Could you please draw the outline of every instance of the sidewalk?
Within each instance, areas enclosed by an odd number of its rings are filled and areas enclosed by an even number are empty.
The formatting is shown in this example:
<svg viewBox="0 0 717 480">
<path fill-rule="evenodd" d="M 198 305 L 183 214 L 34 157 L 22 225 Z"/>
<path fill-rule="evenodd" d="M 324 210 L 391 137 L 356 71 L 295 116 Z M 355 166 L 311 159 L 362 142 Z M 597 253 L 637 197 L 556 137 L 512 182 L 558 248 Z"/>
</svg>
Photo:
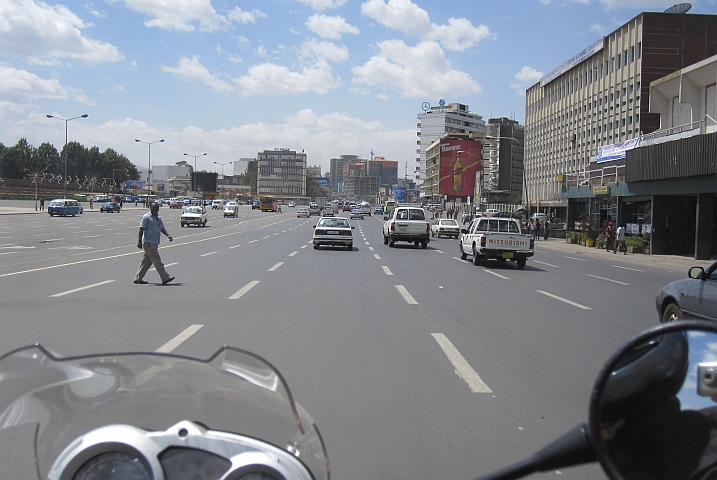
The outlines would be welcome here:
<svg viewBox="0 0 717 480">
<path fill-rule="evenodd" d="M 532 258 L 539 258 L 540 254 L 536 251 L 543 250 L 550 250 L 563 252 L 565 255 L 577 257 L 582 256 L 589 256 L 593 258 L 602 258 L 611 262 L 618 262 L 632 268 L 637 268 L 648 265 L 666 268 L 686 274 L 689 269 L 694 266 L 700 266 L 706 269 L 714 261 L 704 260 L 696 260 L 691 257 L 671 255 L 661 255 L 633 254 L 629 253 L 625 255 L 621 252 L 614 254 L 610 251 L 583 246 L 576 244 L 569 244 L 563 239 L 548 239 L 547 241 L 536 239 L 535 244 L 536 255 Z"/>
<path fill-rule="evenodd" d="M 26 206 L 12 205 L 8 206 L 7 204 L 13 201 L 0 201 L 0 215 L 14 215 L 37 214 L 47 214 L 47 210 L 38 210 L 36 211 L 34 206 Z M 123 204 L 122 211 L 130 210 L 143 211 L 149 211 L 146 207 L 138 205 L 136 208 L 133 204 Z M 88 213 L 97 212 L 99 213 L 99 205 L 96 204 L 94 209 L 91 209 L 83 204 L 84 214 Z"/>
</svg>

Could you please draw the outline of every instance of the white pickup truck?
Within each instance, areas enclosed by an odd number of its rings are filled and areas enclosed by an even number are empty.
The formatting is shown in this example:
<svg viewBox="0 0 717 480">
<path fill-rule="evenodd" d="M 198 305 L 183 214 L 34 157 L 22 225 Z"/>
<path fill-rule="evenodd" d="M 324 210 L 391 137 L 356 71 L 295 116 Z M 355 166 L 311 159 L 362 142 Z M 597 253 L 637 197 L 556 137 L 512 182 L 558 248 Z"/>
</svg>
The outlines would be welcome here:
<svg viewBox="0 0 717 480">
<path fill-rule="evenodd" d="M 527 258 L 534 255 L 534 241 L 529 234 L 521 234 L 520 225 L 516 219 L 491 217 L 492 218 L 479 218 L 472 221 L 468 229 L 463 229 L 459 245 L 461 259 L 465 260 L 468 255 L 472 255 L 473 265 L 480 265 L 483 260 L 494 259 L 504 262 L 508 260 L 515 261 L 519 269 L 523 269 L 526 264 Z"/>
<path fill-rule="evenodd" d="M 416 246 L 420 245 L 425 250 L 430 240 L 430 222 L 426 220 L 425 212 L 421 207 L 397 206 L 392 211 L 389 218 L 385 222 L 383 228 L 383 238 L 384 244 L 394 248 L 394 243 L 398 241 L 412 242 Z"/>
</svg>

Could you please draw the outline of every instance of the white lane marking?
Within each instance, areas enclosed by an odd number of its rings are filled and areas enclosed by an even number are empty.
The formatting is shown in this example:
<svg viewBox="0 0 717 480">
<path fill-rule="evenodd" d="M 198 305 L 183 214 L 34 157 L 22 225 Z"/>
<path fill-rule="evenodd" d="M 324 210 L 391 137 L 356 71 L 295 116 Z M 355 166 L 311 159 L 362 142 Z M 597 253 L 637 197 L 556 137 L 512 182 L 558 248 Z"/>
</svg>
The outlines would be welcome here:
<svg viewBox="0 0 717 480">
<path fill-rule="evenodd" d="M 431 335 L 441 348 L 448 359 L 455 368 L 455 372 L 469 387 L 472 392 L 477 393 L 494 393 L 475 371 L 445 335 L 441 333 L 432 333 Z"/>
<path fill-rule="evenodd" d="M 616 283 L 623 285 L 630 286 L 630 284 L 628 283 L 623 282 L 611 279 L 598 276 L 589 274 L 586 274 L 587 276 Z"/>
<path fill-rule="evenodd" d="M 12 251 L 14 252 L 4 252 L 0 253 L 0 255 L 3 255 L 16 254 L 20 252 Z"/>
<path fill-rule="evenodd" d="M 172 262 L 174 263 L 164 264 L 165 268 L 173 266 L 179 264 L 179 262 Z M 157 270 L 153 267 L 152 267 L 147 271 L 155 271 Z"/>
<path fill-rule="evenodd" d="M 365 243 L 366 245 L 370 245 L 370 244 L 367 240 Z"/>
<path fill-rule="evenodd" d="M 568 256 L 564 256 L 564 258 L 566 258 L 579 261 L 584 261 L 584 262 L 587 260 Z"/>
<path fill-rule="evenodd" d="M 434 250 L 438 253 L 439 253 L 443 254 L 444 252 L 440 250 Z"/>
<path fill-rule="evenodd" d="M 537 263 L 543 265 L 549 266 L 554 268 L 558 268 L 560 267 L 551 264 L 535 260 L 532 261 L 535 263 Z"/>
<path fill-rule="evenodd" d="M 281 232 L 278 232 L 273 234 L 274 236 L 279 235 L 280 235 Z"/>
<path fill-rule="evenodd" d="M 382 258 L 378 255 L 380 254 L 374 254 L 375 259 L 379 260 Z"/>
<path fill-rule="evenodd" d="M 235 300 L 240 298 L 260 282 L 261 281 L 252 281 L 245 286 L 243 287 L 234 294 L 227 299 L 231 300 Z"/>
<path fill-rule="evenodd" d="M 407 290 L 403 285 L 394 285 L 397 290 L 408 304 L 413 305 L 417 305 L 418 303 L 410 294 Z"/>
<path fill-rule="evenodd" d="M 299 248 L 303 249 L 306 248 L 308 245 L 304 245 Z"/>
<path fill-rule="evenodd" d="M 79 231 L 77 232 L 73 232 L 76 233 L 90 233 L 90 231 Z"/>
<path fill-rule="evenodd" d="M 103 230 L 107 231 L 113 231 L 118 229 L 116 228 L 107 228 Z"/>
<path fill-rule="evenodd" d="M 116 280 L 109 280 L 78 288 L 63 292 L 52 295 L 50 295 L 50 298 L 55 298 L 64 296 L 70 294 L 74 293 L 99 286 L 100 286 L 114 282 Z"/>
<path fill-rule="evenodd" d="M 503 279 L 510 280 L 510 278 L 504 276 L 492 271 L 487 269 L 483 269 L 483 271 L 498 277 Z"/>
<path fill-rule="evenodd" d="M 228 249 L 232 249 L 240 247 L 242 245 L 237 245 L 233 246 L 228 248 Z"/>
<path fill-rule="evenodd" d="M 544 291 L 538 290 L 535 291 L 537 292 L 555 299 L 563 302 L 577 307 L 586 310 L 591 310 L 591 308 L 572 301 L 566 299 L 550 293 Z"/>
<path fill-rule="evenodd" d="M 537 253 L 539 253 L 544 254 L 548 252 L 537 250 L 533 250 Z"/>
<path fill-rule="evenodd" d="M 121 233 L 116 233 L 116 235 L 126 235 L 130 233 L 128 232 L 119 232 Z"/>
<path fill-rule="evenodd" d="M 374 251 L 374 248 L 373 247 L 369 247 L 370 252 L 371 251 Z"/>
<path fill-rule="evenodd" d="M 32 236 L 36 237 L 43 236 L 49 236 L 53 234 L 51 233 L 45 233 L 41 234 L 35 234 Z"/>
<path fill-rule="evenodd" d="M 11 246 L 4 246 L 0 247 L 0 249 L 14 249 L 12 250 L 19 249 L 34 249 L 37 247 L 33 246 L 25 246 L 13 245 Z"/>
<path fill-rule="evenodd" d="M 87 236 L 82 237 L 84 238 L 96 238 L 102 236 L 100 235 L 91 235 Z"/>
<path fill-rule="evenodd" d="M 247 243 L 254 243 L 259 241 L 257 240 L 253 240 L 249 242 Z M 264 237 L 267 238 L 269 237 Z"/>
<path fill-rule="evenodd" d="M 614 265 L 610 265 L 611 267 L 623 269 L 639 272 L 643 272 L 644 274 L 644 271 L 642 270 L 626 267 Z"/>
<path fill-rule="evenodd" d="M 299 253 L 296 251 L 295 251 L 290 254 L 288 255 L 291 257 L 295 256 L 295 255 Z"/>
<path fill-rule="evenodd" d="M 284 262 L 279 262 L 276 264 L 267 271 L 271 272 L 276 271 L 278 268 L 284 264 Z"/>
<path fill-rule="evenodd" d="M 217 251 L 212 251 L 214 252 L 210 252 L 205 254 L 200 255 L 200 257 L 204 257 L 218 253 Z"/>
<path fill-rule="evenodd" d="M 266 236 L 261 239 L 266 239 L 270 238 L 270 236 Z"/>
<path fill-rule="evenodd" d="M 391 271 L 388 267 L 389 266 L 382 266 L 382 268 L 384 272 L 387 276 L 393 276 L 393 273 Z"/>
<path fill-rule="evenodd" d="M 203 327 L 200 323 L 191 325 L 178 335 L 155 351 L 157 353 L 170 353 Z"/>
</svg>

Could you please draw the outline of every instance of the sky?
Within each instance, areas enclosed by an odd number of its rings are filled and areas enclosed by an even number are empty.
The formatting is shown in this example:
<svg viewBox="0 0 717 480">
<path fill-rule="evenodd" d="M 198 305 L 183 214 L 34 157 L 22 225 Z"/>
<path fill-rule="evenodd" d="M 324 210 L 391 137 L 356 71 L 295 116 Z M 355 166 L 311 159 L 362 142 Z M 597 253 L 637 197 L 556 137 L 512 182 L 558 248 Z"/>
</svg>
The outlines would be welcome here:
<svg viewBox="0 0 717 480">
<path fill-rule="evenodd" d="M 48 114 L 67 119 L 85 114 L 89 117 L 67 121 L 69 141 L 118 151 L 143 168 L 150 162 L 148 142 L 165 141 L 151 146 L 152 165 L 171 165 L 197 154 L 197 170 L 231 172 L 228 163 L 275 147 L 306 152 L 308 166 L 320 165 L 323 173 L 328 172 L 331 159 L 341 155 L 380 156 L 399 162 L 399 174 L 413 179 L 417 154 L 417 118 L 423 103 L 461 102 L 485 119 L 504 116 L 525 122 L 525 90 L 575 54 L 643 11 L 665 11 L 675 0 L 119 0 L 66 0 L 60 3 L 31 0 L 0 0 L 0 142 L 10 147 L 23 138 L 36 147 L 47 141 L 61 151 L 65 140 L 65 122 L 47 118 Z M 690 14 L 717 14 L 717 0 L 694 0 Z"/>
</svg>

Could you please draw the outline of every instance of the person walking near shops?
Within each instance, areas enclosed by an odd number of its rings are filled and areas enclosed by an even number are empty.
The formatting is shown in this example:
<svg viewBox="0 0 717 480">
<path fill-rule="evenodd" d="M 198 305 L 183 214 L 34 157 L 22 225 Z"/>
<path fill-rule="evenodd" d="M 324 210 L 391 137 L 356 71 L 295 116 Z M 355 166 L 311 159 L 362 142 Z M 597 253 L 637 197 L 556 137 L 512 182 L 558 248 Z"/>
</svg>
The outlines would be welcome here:
<svg viewBox="0 0 717 480">
<path fill-rule="evenodd" d="M 615 248 L 613 253 L 616 254 L 617 248 L 619 244 L 625 256 L 627 254 L 626 250 L 625 237 L 625 227 L 621 224 L 617 229 L 617 238 L 615 244 Z"/>
<path fill-rule="evenodd" d="M 612 222 L 608 222 L 608 224 L 605 229 L 606 243 L 606 248 L 609 252 L 610 249 L 616 250 L 615 237 L 615 231 Z"/>
<path fill-rule="evenodd" d="M 546 219 L 545 223 L 544 221 L 544 240 L 547 241 L 549 237 L 549 220 Z"/>
<path fill-rule="evenodd" d="M 158 252 L 158 248 L 160 241 L 160 233 L 166 235 L 170 242 L 174 240 L 165 228 L 162 219 L 158 216 L 159 208 L 159 204 L 153 201 L 150 206 L 150 211 L 144 214 L 140 221 L 138 244 L 138 248 L 143 249 L 144 253 L 136 274 L 134 280 L 134 284 L 147 284 L 143 277 L 153 264 L 161 279 L 163 285 L 170 283 L 176 277 L 171 277 L 166 271 Z"/>
<path fill-rule="evenodd" d="M 534 240 L 536 239 L 536 232 L 537 228 L 536 223 L 537 220 L 535 219 L 531 219 L 530 223 L 530 227 L 531 235 Z"/>
<path fill-rule="evenodd" d="M 43 211 L 44 209 L 45 200 L 44 197 L 41 197 L 40 200 L 40 210 Z"/>
</svg>

